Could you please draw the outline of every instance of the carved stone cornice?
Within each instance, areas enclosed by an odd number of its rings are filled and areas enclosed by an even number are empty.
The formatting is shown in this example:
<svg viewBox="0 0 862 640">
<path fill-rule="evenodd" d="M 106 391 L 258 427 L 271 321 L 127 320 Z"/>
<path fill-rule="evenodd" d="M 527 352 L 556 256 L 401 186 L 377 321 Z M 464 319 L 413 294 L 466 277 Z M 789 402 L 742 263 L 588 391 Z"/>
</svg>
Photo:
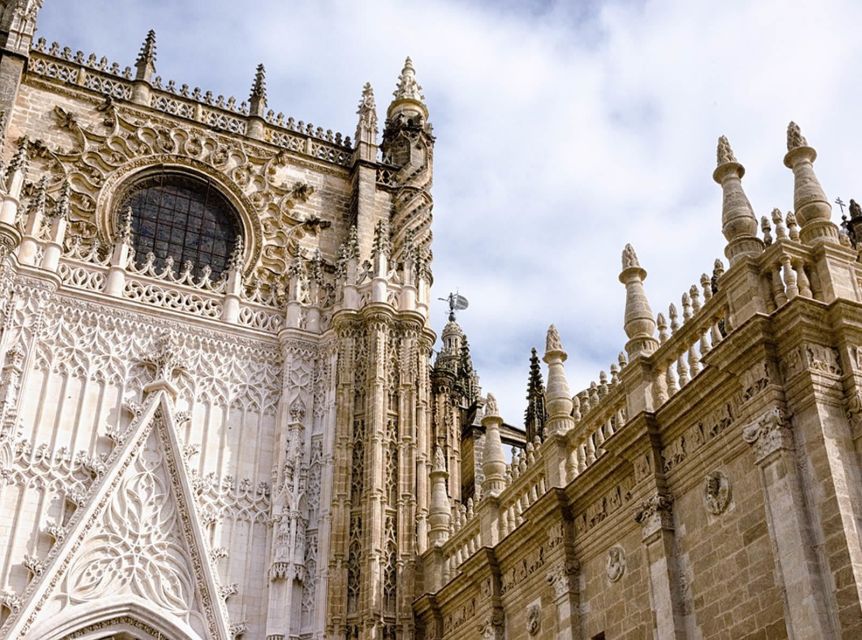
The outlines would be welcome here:
<svg viewBox="0 0 862 640">
<path fill-rule="evenodd" d="M 792 433 L 788 418 L 780 408 L 774 407 L 761 416 L 753 423 L 743 428 L 742 433 L 743 440 L 755 449 L 757 463 L 763 465 L 774 454 L 782 450 L 793 450 L 793 444 Z"/>
</svg>

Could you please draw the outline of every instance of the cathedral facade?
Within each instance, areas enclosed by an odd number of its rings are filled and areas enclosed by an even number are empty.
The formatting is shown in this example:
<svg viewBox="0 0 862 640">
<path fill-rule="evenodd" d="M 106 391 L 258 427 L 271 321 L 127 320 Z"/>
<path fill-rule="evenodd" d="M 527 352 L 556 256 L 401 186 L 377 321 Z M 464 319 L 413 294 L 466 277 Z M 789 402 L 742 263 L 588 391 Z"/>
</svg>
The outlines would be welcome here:
<svg viewBox="0 0 862 640">
<path fill-rule="evenodd" d="M 862 211 L 839 228 L 814 171 L 815 151 L 791 122 L 784 161 L 794 180 L 793 210 L 757 219 L 742 187 L 744 168 L 721 137 L 714 177 L 724 195 L 720 220 L 728 262 L 717 261 L 666 313 L 653 314 L 644 289 L 645 273 L 631 245 L 622 252 L 626 351 L 586 389 L 575 393 L 566 381 L 564 341 L 551 325 L 543 354 L 531 354 L 524 425 L 504 424 L 492 394 L 481 391 L 466 337 L 452 314 L 438 341 L 429 313 L 432 279 L 431 197 L 434 133 L 412 62 L 407 58 L 381 123 L 371 86 L 361 91 L 353 139 L 269 110 L 264 66 L 258 67 L 246 102 L 162 79 L 156 72 L 156 35 L 147 33 L 135 63 L 128 67 L 34 37 L 41 0 L 5 0 L 0 3 L 0 589 L 0 639 L 280 640 L 722 638 L 859 638 L 862 630 L 862 282 L 855 228 Z"/>
</svg>

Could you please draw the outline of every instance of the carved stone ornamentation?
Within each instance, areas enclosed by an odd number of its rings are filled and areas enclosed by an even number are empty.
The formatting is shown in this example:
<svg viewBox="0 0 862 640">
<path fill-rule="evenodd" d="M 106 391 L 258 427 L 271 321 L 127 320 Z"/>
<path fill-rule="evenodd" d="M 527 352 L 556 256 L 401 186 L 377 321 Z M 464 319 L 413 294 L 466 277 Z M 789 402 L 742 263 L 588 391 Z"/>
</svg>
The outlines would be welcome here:
<svg viewBox="0 0 862 640">
<path fill-rule="evenodd" d="M 546 580 L 553 590 L 555 601 L 575 590 L 576 586 L 575 579 L 579 569 L 577 563 L 569 561 L 565 561 L 554 565 L 546 575 Z"/>
<path fill-rule="evenodd" d="M 635 515 L 635 519 L 643 528 L 643 533 L 645 537 L 649 536 L 661 529 L 673 529 L 672 508 L 673 500 L 672 496 L 662 493 L 657 493 L 641 503 Z"/>
<path fill-rule="evenodd" d="M 626 558 L 625 551 L 620 545 L 615 545 L 608 550 L 606 566 L 606 573 L 609 581 L 614 583 L 620 580 L 626 571 Z"/>
<path fill-rule="evenodd" d="M 743 439 L 755 449 L 757 462 L 760 463 L 773 454 L 783 449 L 788 450 L 793 449 L 793 440 L 788 418 L 781 409 L 775 407 L 764 414 L 753 423 L 745 427 L 742 432 Z"/>
<path fill-rule="evenodd" d="M 731 499 L 731 488 L 729 478 L 722 472 L 717 470 L 709 473 L 704 480 L 704 503 L 708 512 L 716 516 L 722 514 L 729 506 Z"/>
<path fill-rule="evenodd" d="M 540 602 L 535 602 L 527 606 L 527 623 L 526 625 L 528 634 L 532 637 L 538 635 L 541 629 L 541 606 Z"/>
</svg>

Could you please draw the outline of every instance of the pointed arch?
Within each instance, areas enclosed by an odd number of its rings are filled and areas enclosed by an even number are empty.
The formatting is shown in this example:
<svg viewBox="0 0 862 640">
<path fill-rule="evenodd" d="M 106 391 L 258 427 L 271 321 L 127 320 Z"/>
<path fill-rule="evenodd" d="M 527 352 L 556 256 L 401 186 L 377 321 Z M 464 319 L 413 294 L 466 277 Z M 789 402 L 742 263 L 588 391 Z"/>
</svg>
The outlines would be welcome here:
<svg viewBox="0 0 862 640">
<path fill-rule="evenodd" d="M 96 603 L 88 603 L 65 608 L 61 612 L 34 626 L 31 632 L 33 637 L 42 640 L 98 640 L 119 637 L 124 633 L 131 638 L 146 640 L 157 640 L 166 637 L 176 640 L 204 640 L 195 631 L 174 616 L 167 615 L 150 602 L 136 596 L 118 596 L 113 598 L 105 598 Z"/>
</svg>

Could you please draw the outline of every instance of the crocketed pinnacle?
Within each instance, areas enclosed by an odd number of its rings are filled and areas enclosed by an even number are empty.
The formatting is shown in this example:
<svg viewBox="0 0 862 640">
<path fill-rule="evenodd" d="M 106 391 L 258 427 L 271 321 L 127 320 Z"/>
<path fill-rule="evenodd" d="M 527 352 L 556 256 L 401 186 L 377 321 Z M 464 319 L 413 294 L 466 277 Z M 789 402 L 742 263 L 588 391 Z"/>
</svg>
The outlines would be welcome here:
<svg viewBox="0 0 862 640">
<path fill-rule="evenodd" d="M 29 142 L 26 137 L 22 137 L 19 142 L 18 146 L 10 162 L 8 169 L 9 175 L 16 171 L 26 172 L 26 168 L 29 161 L 28 150 L 29 146 Z"/>
<path fill-rule="evenodd" d="M 136 62 L 136 66 L 145 63 L 154 63 L 156 59 L 156 35 L 154 30 L 150 29 L 147 34 L 138 55 Z"/>
<path fill-rule="evenodd" d="M 532 442 L 536 436 L 544 440 L 544 428 L 547 415 L 545 405 L 545 388 L 536 348 L 531 348 L 529 376 L 527 390 L 527 407 L 525 411 L 525 427 L 528 442 Z"/>
<path fill-rule="evenodd" d="M 156 35 L 154 30 L 150 29 L 147 34 L 135 62 L 136 76 L 135 80 L 149 81 L 155 70 L 156 50 Z"/>
<path fill-rule="evenodd" d="M 726 136 L 723 135 L 718 138 L 717 155 L 717 166 L 728 163 L 736 163 L 737 161 L 729 142 Z"/>
<path fill-rule="evenodd" d="M 68 180 L 64 180 L 62 184 L 61 191 L 55 205 L 53 215 L 57 218 L 67 220 L 70 208 L 71 186 Z"/>
<path fill-rule="evenodd" d="M 411 100 L 419 102 L 424 102 L 424 96 L 422 93 L 422 87 L 417 83 L 415 72 L 411 58 L 408 56 L 405 61 L 404 66 L 398 80 L 396 89 L 393 93 L 395 100 Z"/>
<path fill-rule="evenodd" d="M 807 140 L 801 133 L 800 126 L 793 121 L 791 121 L 788 126 L 787 131 L 787 150 L 790 151 L 800 147 L 805 147 L 809 146 Z"/>
<path fill-rule="evenodd" d="M 630 243 L 627 243 L 624 248 L 622 255 L 622 269 L 637 268 L 641 267 L 634 249 Z"/>
<path fill-rule="evenodd" d="M 117 234 L 118 238 L 121 242 L 129 243 L 131 240 L 132 232 L 133 210 L 129 205 L 124 212 L 120 214 L 118 222 L 118 230 Z"/>
<path fill-rule="evenodd" d="M 231 271 L 241 268 L 243 263 L 244 244 L 242 235 L 237 235 L 234 247 L 229 257 L 226 270 Z"/>
<path fill-rule="evenodd" d="M 249 109 L 251 115 L 262 116 L 267 103 L 266 81 L 265 74 L 265 68 L 263 64 L 258 64 L 255 74 L 249 97 Z"/>
<path fill-rule="evenodd" d="M 43 176 L 37 184 L 35 193 L 31 202 L 30 207 L 31 214 L 33 213 L 37 213 L 41 215 L 45 213 L 47 197 L 47 176 Z"/>
<path fill-rule="evenodd" d="M 372 248 L 372 257 L 382 256 L 389 256 L 391 252 L 391 244 L 389 236 L 389 227 L 386 221 L 381 219 L 376 223 L 374 231 L 374 236 Z"/>
</svg>

